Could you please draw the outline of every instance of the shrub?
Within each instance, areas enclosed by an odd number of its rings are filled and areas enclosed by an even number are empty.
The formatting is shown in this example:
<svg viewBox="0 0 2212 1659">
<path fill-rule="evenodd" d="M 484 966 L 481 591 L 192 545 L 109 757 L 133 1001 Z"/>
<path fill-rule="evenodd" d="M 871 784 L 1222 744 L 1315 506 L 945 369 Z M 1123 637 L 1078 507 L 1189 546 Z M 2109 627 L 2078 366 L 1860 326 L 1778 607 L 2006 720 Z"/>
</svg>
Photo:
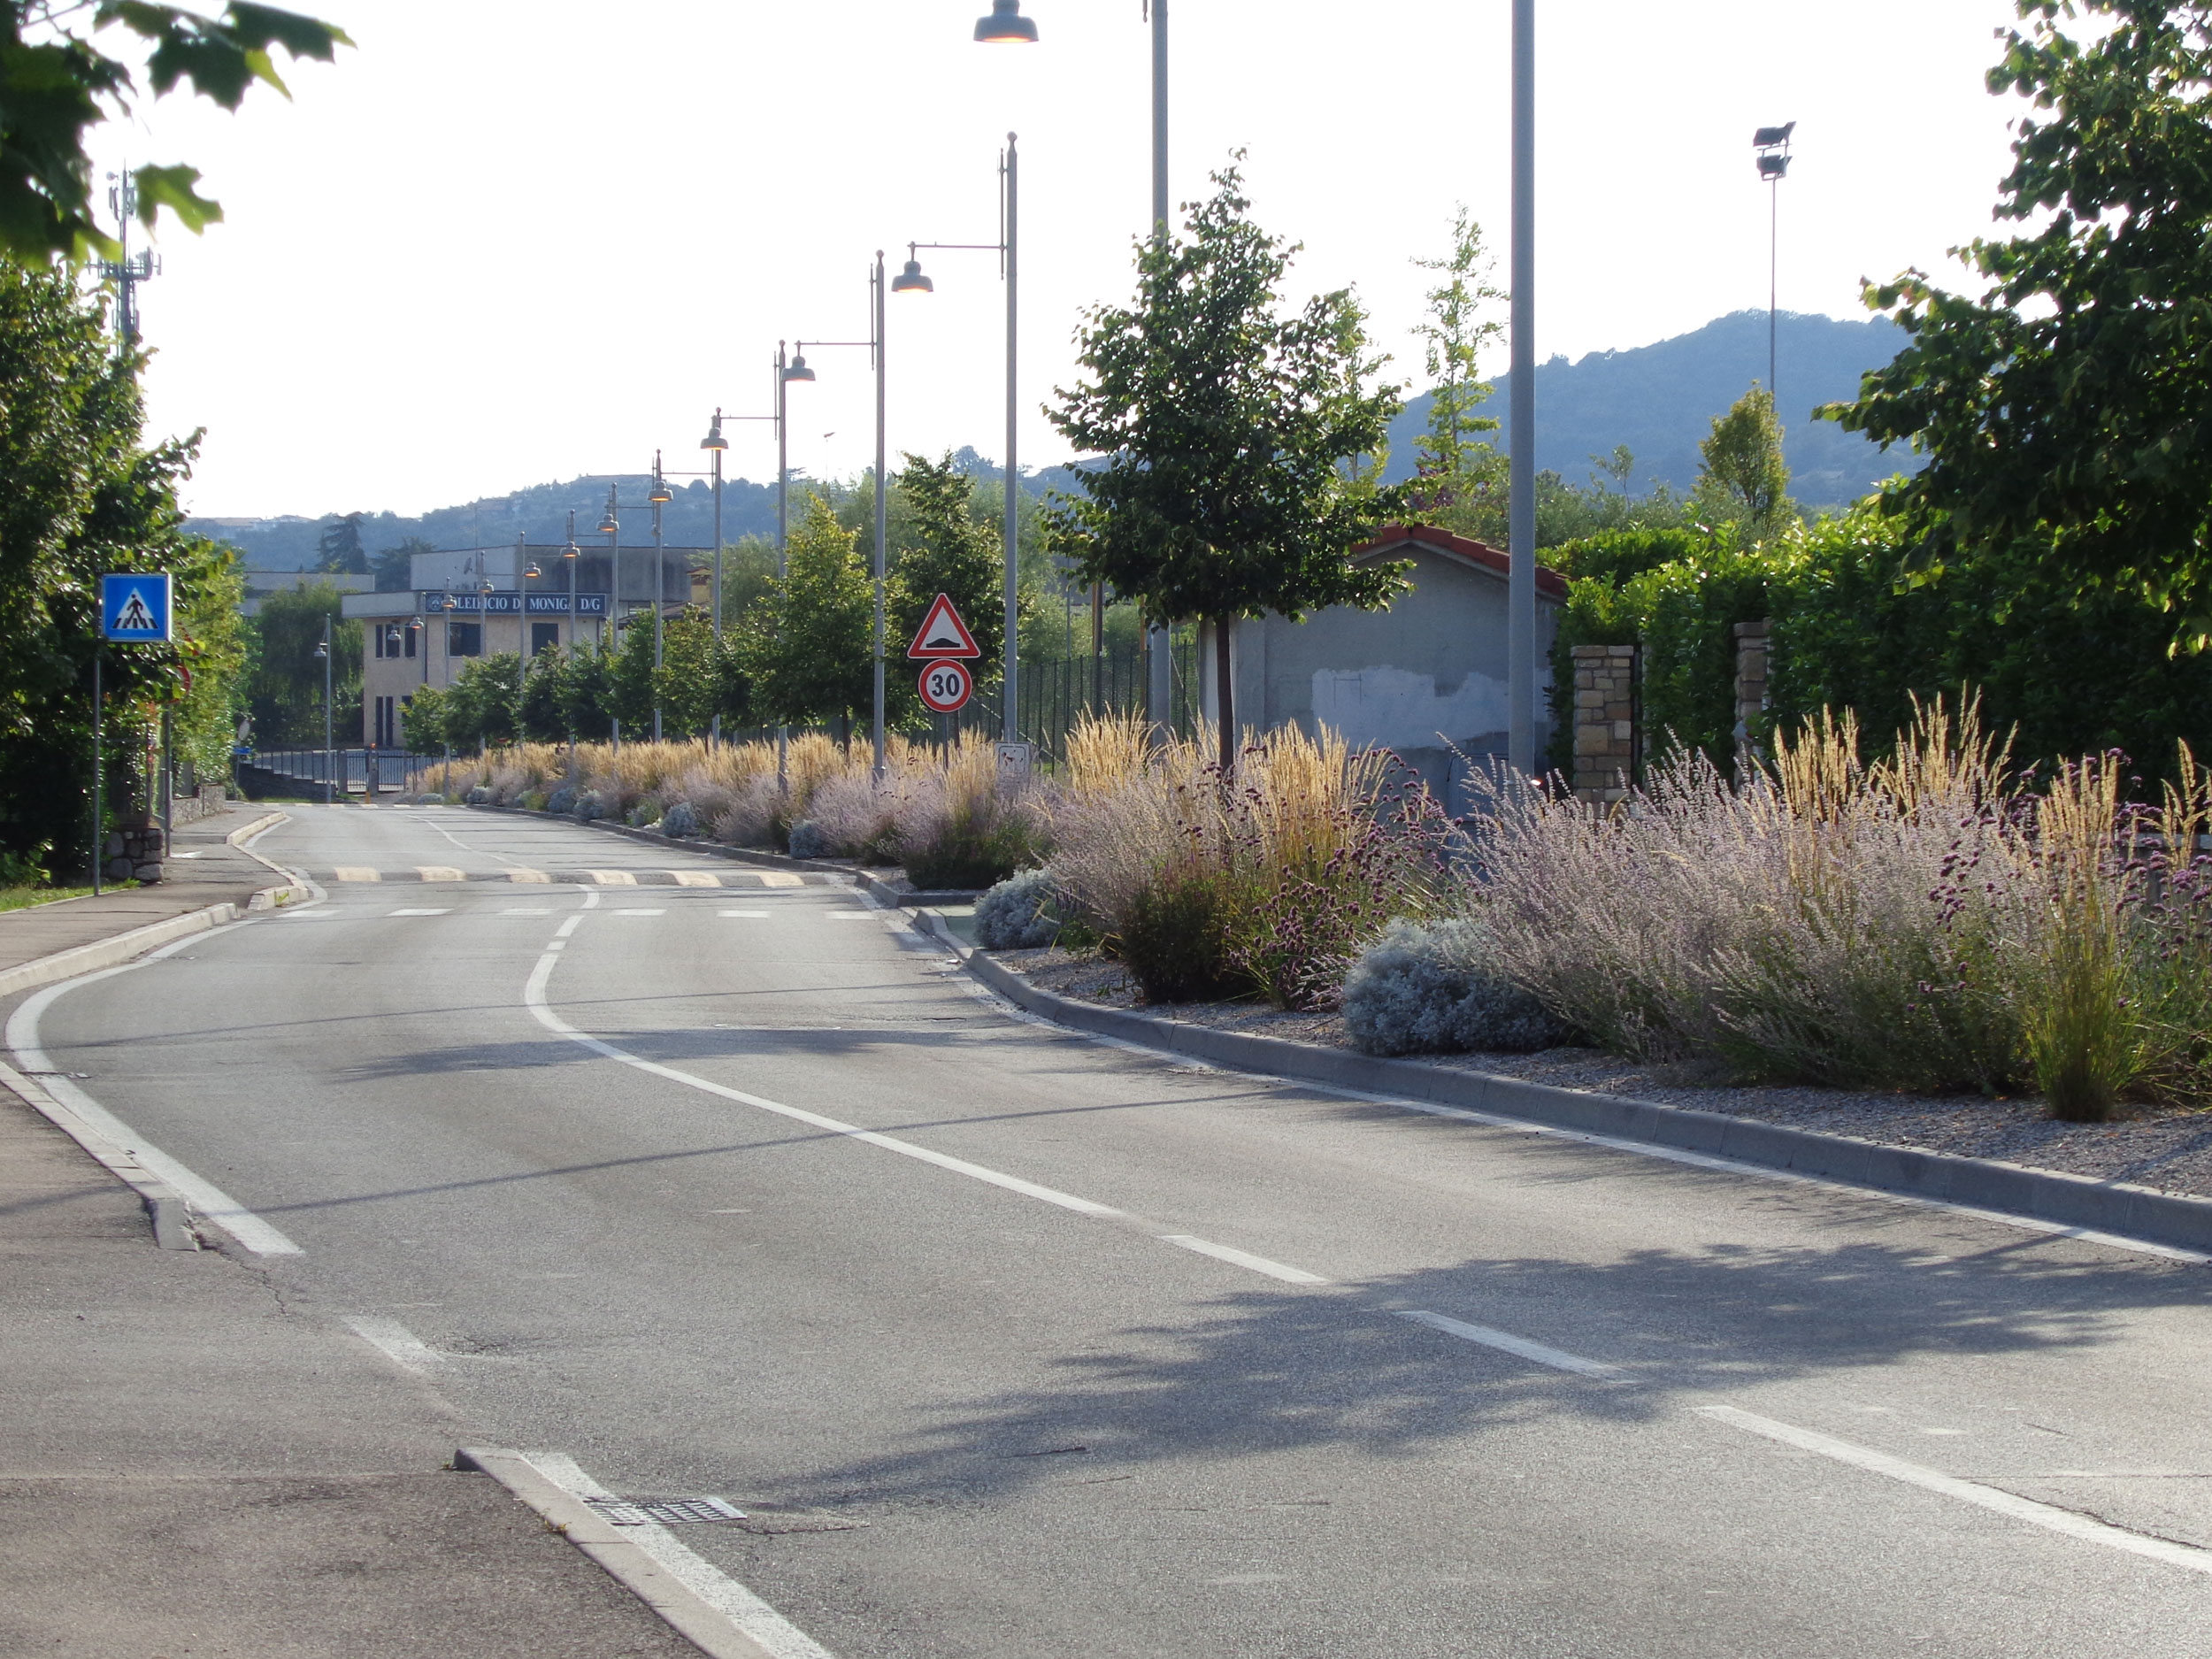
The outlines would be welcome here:
<svg viewBox="0 0 2212 1659">
<path fill-rule="evenodd" d="M 992 950 L 1038 949 L 1053 943 L 1062 926 L 1052 907 L 1056 894 L 1048 872 L 1041 869 L 1025 870 L 997 883 L 982 895 L 974 907 L 976 940 L 983 949 Z"/>
<path fill-rule="evenodd" d="M 638 800 L 626 815 L 626 821 L 631 827 L 649 827 L 657 824 L 663 816 L 665 805 L 657 793 L 649 793 Z"/>
<path fill-rule="evenodd" d="M 699 834 L 698 815 L 693 804 L 687 801 L 678 801 L 668 807 L 662 816 L 659 826 L 662 833 L 673 838 L 689 838 Z"/>
<path fill-rule="evenodd" d="M 833 856 L 833 849 L 818 825 L 809 819 L 801 819 L 790 824 L 787 841 L 789 855 L 795 858 L 813 859 Z"/>
<path fill-rule="evenodd" d="M 1144 1001 L 1154 1003 L 1203 1001 L 1248 993 L 1251 983 L 1229 960 L 1225 940 L 1235 906 L 1230 882 L 1224 872 L 1191 859 L 1159 872 L 1129 903 L 1118 928 L 1118 954 L 1138 982 Z"/>
<path fill-rule="evenodd" d="M 741 847 L 777 846 L 787 841 L 789 824 L 787 815 L 789 802 L 772 772 L 750 778 L 732 794 L 731 804 L 712 820 L 714 838 L 726 844 Z"/>
<path fill-rule="evenodd" d="M 588 788 L 577 793 L 572 809 L 573 814 L 579 821 L 588 822 L 605 818 L 612 815 L 612 804 L 599 790 Z"/>
<path fill-rule="evenodd" d="M 553 789 L 545 801 L 544 810 L 554 814 L 567 815 L 573 811 L 580 787 L 572 781 L 563 781 Z"/>
<path fill-rule="evenodd" d="M 1569 1033 L 1533 997 L 1496 973 L 1481 925 L 1459 918 L 1430 924 L 1395 920 L 1345 979 L 1342 1003 L 1346 1025 L 1356 1045 L 1365 1053 L 1385 1056 L 1456 1051 L 1527 1052 L 1565 1041 Z"/>
<path fill-rule="evenodd" d="M 495 799 L 493 790 L 487 785 L 477 785 L 469 789 L 465 797 L 466 803 L 472 805 L 493 804 Z"/>
<path fill-rule="evenodd" d="M 823 780 L 805 803 L 806 817 L 820 840 L 824 852 L 797 856 L 847 857 L 878 865 L 894 862 L 892 814 L 894 801 L 879 788 L 865 769 L 855 769 Z"/>
<path fill-rule="evenodd" d="M 910 767 L 896 781 L 890 808 L 888 842 L 918 888 L 975 889 L 988 887 L 1041 856 L 1042 826 L 1028 790 L 1002 788 L 998 781 L 995 745 L 968 736 L 929 764 Z"/>
</svg>

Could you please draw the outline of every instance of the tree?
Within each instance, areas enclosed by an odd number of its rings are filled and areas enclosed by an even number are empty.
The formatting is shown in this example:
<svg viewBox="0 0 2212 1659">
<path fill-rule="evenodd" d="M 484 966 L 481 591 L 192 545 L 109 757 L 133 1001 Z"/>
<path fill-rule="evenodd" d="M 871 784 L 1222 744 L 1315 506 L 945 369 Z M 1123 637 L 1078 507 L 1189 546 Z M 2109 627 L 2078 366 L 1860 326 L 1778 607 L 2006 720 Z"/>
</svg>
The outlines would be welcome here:
<svg viewBox="0 0 2212 1659">
<path fill-rule="evenodd" d="M 1710 435 L 1700 444 L 1701 468 L 1694 499 L 1716 518 L 1743 522 L 1755 539 L 1766 539 L 1785 523 L 1796 521 L 1795 505 L 1786 495 L 1789 474 L 1782 452 L 1783 430 L 1776 416 L 1772 393 L 1755 385 L 1723 416 L 1714 419 Z"/>
<path fill-rule="evenodd" d="M 323 574 L 368 574 L 370 567 L 361 536 L 361 520 L 367 515 L 359 511 L 337 516 L 319 534 L 317 546 L 318 560 L 315 569 Z"/>
<path fill-rule="evenodd" d="M 2202 5 L 2145 0 L 2019 0 L 2025 28 L 2010 31 L 1988 86 L 2032 101 L 2016 126 L 2012 170 L 2001 182 L 1995 217 L 2023 223 L 2023 234 L 1958 250 L 1984 280 L 1979 297 L 1943 291 L 1917 269 L 1867 290 L 1870 308 L 1889 311 L 1912 338 L 1890 365 L 1865 376 L 1858 401 L 1821 412 L 1886 444 L 1906 442 L 1929 457 L 1921 472 L 1885 487 L 1882 509 L 1904 517 L 1913 535 L 1906 569 L 1927 575 L 1960 553 L 2040 542 L 2054 570 L 2084 592 L 2136 592 L 2172 614 L 2172 648 L 2194 651 L 2212 643 L 2212 587 L 2206 560 L 2212 512 L 2212 127 L 2203 117 L 2212 78 L 2212 20 Z"/>
<path fill-rule="evenodd" d="M 567 654 L 559 684 L 562 695 L 561 716 L 565 730 L 577 741 L 606 741 L 611 734 L 614 653 L 584 643 Z"/>
<path fill-rule="evenodd" d="M 326 620 L 331 624 L 332 729 L 338 733 L 359 731 L 362 689 L 362 638 L 360 624 L 342 619 L 342 595 L 334 585 L 302 583 L 292 589 L 265 597 L 252 623 L 259 649 L 248 693 L 256 729 L 265 742 L 319 744 L 323 735 L 325 663 L 317 654 Z"/>
<path fill-rule="evenodd" d="M 1281 314 L 1281 283 L 1295 250 L 1253 224 L 1234 165 L 1214 174 L 1215 195 L 1190 211 L 1187 236 L 1140 245 L 1135 308 L 1093 307 L 1079 334 L 1084 379 L 1048 412 L 1061 434 L 1102 463 L 1080 473 L 1081 496 L 1060 500 L 1059 534 L 1086 580 L 1102 580 L 1163 622 L 1203 618 L 1215 624 L 1220 750 L 1225 771 L 1233 765 L 1237 739 L 1228 633 L 1232 620 L 1277 612 L 1293 618 L 1338 603 L 1379 609 L 1405 587 L 1402 565 L 1354 565 L 1346 555 L 1403 506 L 1407 488 L 1380 486 L 1373 464 L 1400 399 L 1393 388 L 1367 388 L 1383 360 L 1370 352 L 1362 311 L 1348 289 L 1318 295 L 1292 315 Z"/>
<path fill-rule="evenodd" d="M 603 705 L 611 722 L 617 720 L 634 740 L 650 735 L 654 703 L 653 630 L 649 615 L 632 617 L 618 632 L 617 642 L 607 651 Z"/>
<path fill-rule="evenodd" d="M 949 452 L 937 464 L 909 453 L 895 488 L 905 506 L 903 539 L 897 543 L 887 598 L 887 655 L 896 658 L 918 631 L 938 593 L 948 595 L 973 636 L 981 656 L 969 664 L 979 683 L 991 678 L 1004 660 L 1003 550 L 999 534 L 974 516 L 972 478 L 958 471 Z M 918 697 L 902 682 L 895 687 L 902 709 L 918 706 Z"/>
<path fill-rule="evenodd" d="M 380 550 L 369 560 L 367 569 L 374 576 L 376 592 L 406 592 L 411 588 L 411 557 L 418 553 L 434 553 L 438 550 L 433 542 L 420 536 L 410 536 L 396 546 Z M 357 519 L 360 515 L 348 515 Z"/>
<path fill-rule="evenodd" d="M 514 742 L 519 733 L 524 666 L 518 652 L 502 652 L 467 662 L 445 692 L 444 739 L 457 745 L 472 742 L 480 749 Z"/>
<path fill-rule="evenodd" d="M 557 647 L 534 653 L 525 664 L 518 706 L 518 718 L 521 734 L 525 741 L 548 742 L 562 741 L 571 736 L 565 682 L 570 665 L 569 654 Z"/>
<path fill-rule="evenodd" d="M 655 677 L 670 736 L 699 736 L 710 731 L 718 718 L 729 726 L 743 724 L 749 707 L 749 681 L 739 664 L 733 643 L 716 641 L 710 615 L 703 608 L 689 607 L 664 625 L 663 662 Z"/>
<path fill-rule="evenodd" d="M 428 754 L 454 741 L 447 726 L 447 699 L 445 692 L 426 686 L 418 688 L 400 707 L 401 738 L 411 753 Z"/>
<path fill-rule="evenodd" d="M 1491 387 L 1477 376 L 1480 349 L 1504 334 L 1503 324 L 1481 310 L 1508 297 L 1487 280 L 1492 263 L 1484 246 L 1480 227 L 1462 204 L 1455 211 L 1452 252 L 1443 259 L 1415 259 L 1417 267 L 1444 273 L 1448 280 L 1426 294 L 1430 315 L 1414 331 L 1425 341 L 1425 368 L 1433 385 L 1427 429 L 1418 442 L 1418 471 L 1425 501 L 1445 508 L 1461 496 L 1472 476 L 1495 477 L 1502 457 L 1479 434 L 1498 431 L 1499 422 L 1474 412 L 1491 394 Z"/>
<path fill-rule="evenodd" d="M 282 47 L 293 59 L 334 60 L 335 46 L 352 44 L 342 30 L 300 14 L 235 0 L 213 19 L 152 0 L 0 0 L 0 252 L 28 261 L 119 255 L 120 246 L 98 227 L 94 216 L 93 167 L 85 145 L 89 127 L 131 114 L 141 73 L 157 96 L 189 80 L 194 93 L 234 111 L 257 80 L 290 96 L 273 65 L 273 48 Z M 134 171 L 140 219 L 150 228 L 164 206 L 195 233 L 223 218 L 219 204 L 197 194 L 198 172 L 185 165 L 148 165 Z M 152 48 L 142 69 L 105 53 L 117 38 L 112 30 L 134 35 Z"/>
<path fill-rule="evenodd" d="M 835 722 L 841 743 L 849 744 L 852 720 L 864 710 L 872 710 L 873 584 L 858 555 L 854 534 L 839 525 L 828 501 L 810 492 L 803 519 L 787 544 L 787 575 L 771 580 L 740 626 L 739 657 L 751 679 L 757 705 L 769 719 L 794 724 Z"/>
</svg>

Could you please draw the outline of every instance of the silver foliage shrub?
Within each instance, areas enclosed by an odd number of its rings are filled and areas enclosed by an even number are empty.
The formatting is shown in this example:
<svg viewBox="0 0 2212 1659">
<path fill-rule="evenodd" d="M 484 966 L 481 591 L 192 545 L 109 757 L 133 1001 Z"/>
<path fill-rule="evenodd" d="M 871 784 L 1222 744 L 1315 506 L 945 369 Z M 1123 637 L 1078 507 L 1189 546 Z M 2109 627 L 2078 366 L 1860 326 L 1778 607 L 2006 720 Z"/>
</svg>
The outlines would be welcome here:
<svg viewBox="0 0 2212 1659">
<path fill-rule="evenodd" d="M 545 810 L 552 813 L 565 815 L 572 812 L 580 792 L 578 786 L 572 781 L 564 781 L 556 787 L 548 797 Z"/>
<path fill-rule="evenodd" d="M 992 950 L 1037 949 L 1051 944 L 1058 933 L 1061 920 L 1051 911 L 1056 891 L 1046 870 L 1035 869 L 1020 872 L 990 887 L 978 901 L 975 907 L 976 938 L 981 948 Z"/>
<path fill-rule="evenodd" d="M 811 819 L 801 819 L 792 824 L 789 830 L 788 845 L 790 856 L 800 858 L 817 858 L 830 856 L 833 850 L 821 827 Z"/>
<path fill-rule="evenodd" d="M 576 795 L 572 810 L 580 821 L 593 821 L 609 817 L 612 809 L 611 803 L 600 791 L 594 789 L 584 789 Z"/>
<path fill-rule="evenodd" d="M 663 814 L 658 826 L 662 833 L 672 838 L 696 837 L 700 829 L 697 812 L 690 801 L 680 800 L 670 805 Z"/>
<path fill-rule="evenodd" d="M 1567 1039 L 1564 1028 L 1529 994 L 1495 975 L 1484 928 L 1477 921 L 1456 919 L 1425 924 L 1400 919 L 1356 963 L 1345 979 L 1342 1006 L 1348 1030 L 1361 1051 L 1379 1055 L 1471 1051 L 1527 1052 L 1554 1046 Z"/>
<path fill-rule="evenodd" d="M 750 848 L 773 845 L 779 818 L 787 807 L 787 801 L 773 772 L 755 775 L 732 794 L 730 805 L 713 818 L 714 838 L 728 845 Z"/>
</svg>

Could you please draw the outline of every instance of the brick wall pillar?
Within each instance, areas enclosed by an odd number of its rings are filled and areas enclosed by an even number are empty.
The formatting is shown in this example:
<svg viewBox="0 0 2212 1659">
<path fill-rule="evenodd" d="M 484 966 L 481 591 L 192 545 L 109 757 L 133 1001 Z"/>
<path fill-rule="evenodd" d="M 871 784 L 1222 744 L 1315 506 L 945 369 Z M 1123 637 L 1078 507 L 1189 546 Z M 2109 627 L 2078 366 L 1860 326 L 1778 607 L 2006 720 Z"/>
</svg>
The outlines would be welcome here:
<svg viewBox="0 0 2212 1659">
<path fill-rule="evenodd" d="M 1763 717 L 1770 705 L 1769 671 L 1771 621 L 1763 619 L 1734 625 L 1736 646 L 1735 704 L 1737 717 L 1733 733 L 1739 756 L 1746 761 L 1763 757 L 1763 750 L 1754 735 L 1763 725 Z"/>
<path fill-rule="evenodd" d="M 1578 799 L 1607 804 L 1624 798 L 1635 773 L 1637 759 L 1636 647 L 1630 645 L 1580 645 L 1571 648 L 1574 672 L 1573 740 L 1573 788 Z"/>
</svg>

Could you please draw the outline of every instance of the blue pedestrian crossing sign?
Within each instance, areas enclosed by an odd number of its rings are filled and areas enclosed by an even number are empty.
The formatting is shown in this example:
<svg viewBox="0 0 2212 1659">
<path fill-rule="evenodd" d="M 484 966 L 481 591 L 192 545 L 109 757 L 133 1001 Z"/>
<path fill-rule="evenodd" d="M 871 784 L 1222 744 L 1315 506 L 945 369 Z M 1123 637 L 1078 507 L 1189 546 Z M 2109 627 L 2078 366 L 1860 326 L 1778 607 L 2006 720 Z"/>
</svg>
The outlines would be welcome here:
<svg viewBox="0 0 2212 1659">
<path fill-rule="evenodd" d="M 101 577 L 103 637 L 112 641 L 138 642 L 166 642 L 172 639 L 171 577 L 167 573 L 123 574 L 110 573 Z"/>
</svg>

